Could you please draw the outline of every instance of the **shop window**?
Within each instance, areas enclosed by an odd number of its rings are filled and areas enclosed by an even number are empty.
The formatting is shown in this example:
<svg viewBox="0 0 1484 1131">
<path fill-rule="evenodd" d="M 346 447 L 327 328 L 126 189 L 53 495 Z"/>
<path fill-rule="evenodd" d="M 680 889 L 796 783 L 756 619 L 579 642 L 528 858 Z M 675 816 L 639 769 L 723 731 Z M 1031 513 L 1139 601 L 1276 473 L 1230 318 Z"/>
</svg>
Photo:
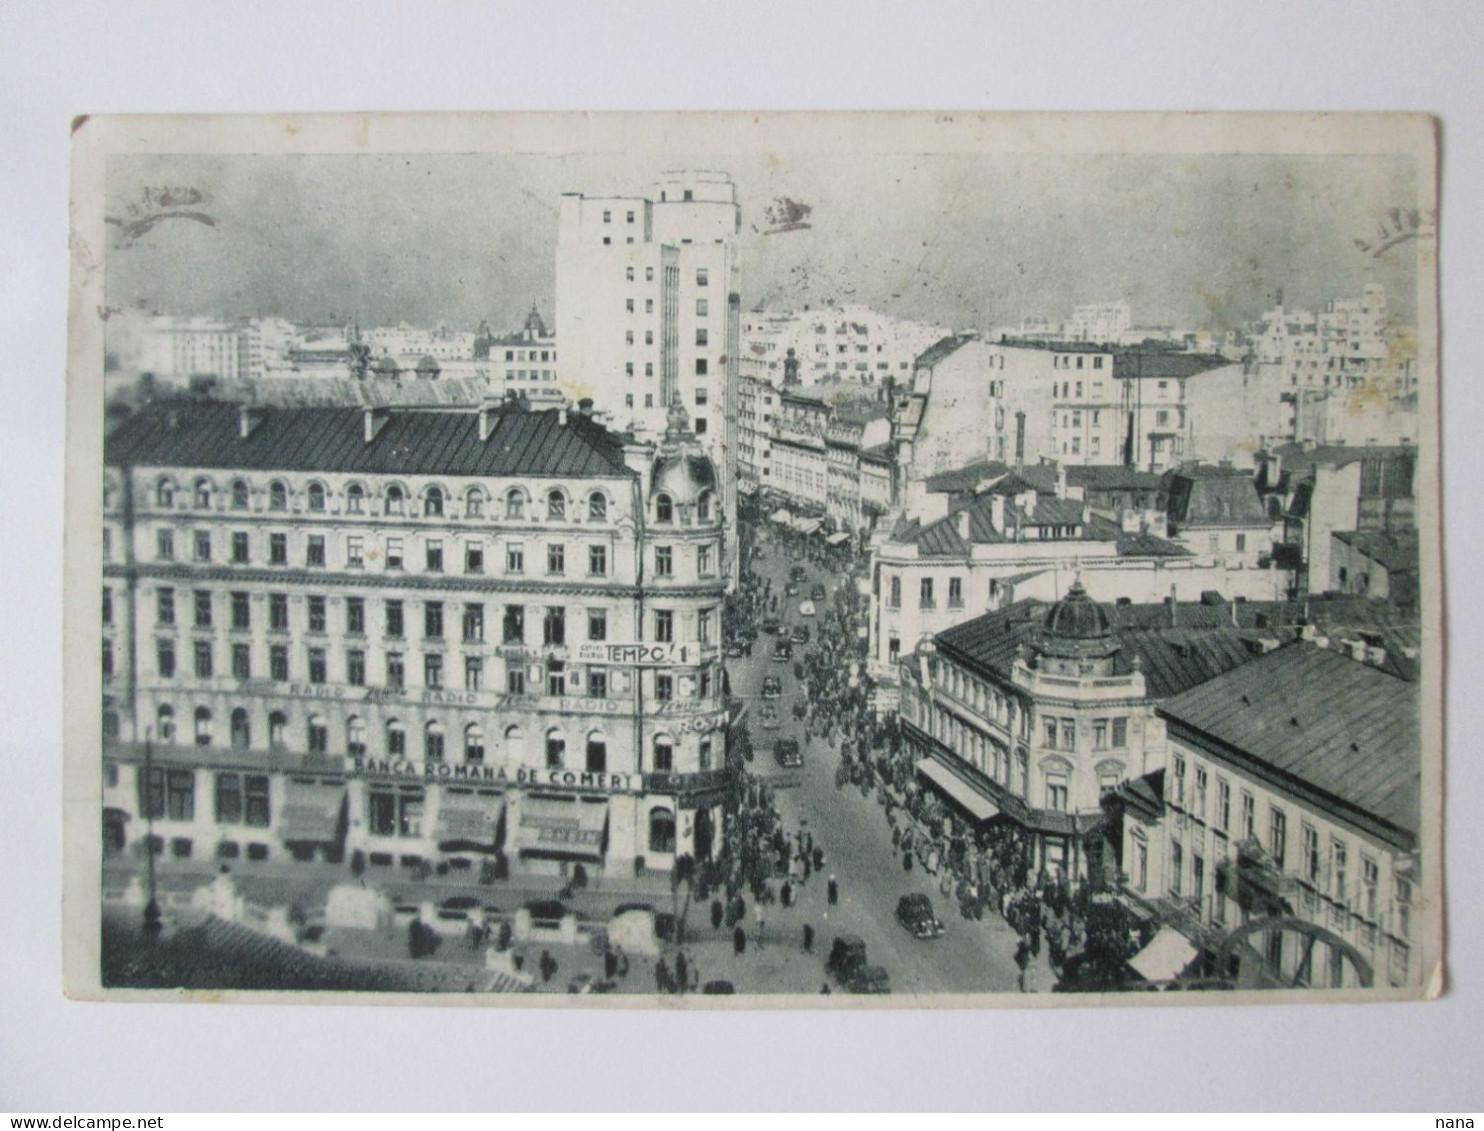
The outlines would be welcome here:
<svg viewBox="0 0 1484 1131">
<path fill-rule="evenodd" d="M 599 732 L 593 732 L 588 735 L 586 749 L 585 768 L 588 772 L 599 773 L 606 771 L 606 738 Z"/>
<path fill-rule="evenodd" d="M 650 810 L 649 823 L 648 850 L 653 853 L 667 854 L 675 851 L 675 842 L 676 828 L 674 814 L 669 808 L 656 807 Z"/>
<path fill-rule="evenodd" d="M 545 744 L 546 758 L 546 766 L 550 769 L 559 769 L 563 767 L 565 762 L 565 739 L 559 728 L 553 728 L 547 731 Z"/>
<path fill-rule="evenodd" d="M 674 754 L 673 739 L 669 736 L 663 734 L 655 737 L 653 748 L 653 767 L 656 772 L 672 772 L 674 768 Z"/>
<path fill-rule="evenodd" d="M 465 728 L 464 757 L 466 762 L 474 764 L 483 763 L 485 752 L 484 737 L 482 729 L 478 724 L 470 724 Z"/>
</svg>

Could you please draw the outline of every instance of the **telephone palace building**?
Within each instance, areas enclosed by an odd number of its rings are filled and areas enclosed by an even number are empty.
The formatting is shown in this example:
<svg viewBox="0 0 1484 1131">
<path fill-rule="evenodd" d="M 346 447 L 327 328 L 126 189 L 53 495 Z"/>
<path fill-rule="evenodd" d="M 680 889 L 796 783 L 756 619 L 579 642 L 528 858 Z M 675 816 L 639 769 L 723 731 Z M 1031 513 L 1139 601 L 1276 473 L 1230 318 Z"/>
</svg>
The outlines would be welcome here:
<svg viewBox="0 0 1484 1131">
<path fill-rule="evenodd" d="M 122 423 L 106 441 L 104 493 L 103 664 L 104 850 L 144 854 L 151 820 L 155 850 L 167 858 L 330 860 L 375 869 L 430 865 L 532 874 L 667 872 L 684 853 L 703 858 L 719 847 L 728 727 L 719 650 L 726 536 L 717 475 L 677 408 L 662 442 L 643 444 L 604 428 L 587 409 L 535 411 L 515 402 L 470 411 L 247 407 L 200 402 L 150 406 Z"/>
</svg>

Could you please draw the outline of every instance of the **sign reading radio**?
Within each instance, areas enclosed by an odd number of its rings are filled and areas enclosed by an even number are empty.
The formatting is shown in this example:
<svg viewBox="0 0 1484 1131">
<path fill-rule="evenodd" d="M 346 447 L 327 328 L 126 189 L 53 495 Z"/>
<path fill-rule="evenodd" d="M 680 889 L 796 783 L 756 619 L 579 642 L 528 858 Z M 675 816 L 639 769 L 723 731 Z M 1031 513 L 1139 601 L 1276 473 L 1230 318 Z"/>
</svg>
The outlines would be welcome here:
<svg viewBox="0 0 1484 1131">
<path fill-rule="evenodd" d="M 641 666 L 682 666 L 702 663 L 701 648 L 692 644 L 656 643 L 597 643 L 591 642 L 576 645 L 576 658 L 583 663 Z"/>
<path fill-rule="evenodd" d="M 355 757 L 350 760 L 354 773 L 361 775 L 414 779 L 429 781 L 586 790 L 608 793 L 637 793 L 643 789 L 640 775 L 614 772 L 598 772 L 530 767 L 513 767 L 400 759 L 382 759 Z"/>
</svg>

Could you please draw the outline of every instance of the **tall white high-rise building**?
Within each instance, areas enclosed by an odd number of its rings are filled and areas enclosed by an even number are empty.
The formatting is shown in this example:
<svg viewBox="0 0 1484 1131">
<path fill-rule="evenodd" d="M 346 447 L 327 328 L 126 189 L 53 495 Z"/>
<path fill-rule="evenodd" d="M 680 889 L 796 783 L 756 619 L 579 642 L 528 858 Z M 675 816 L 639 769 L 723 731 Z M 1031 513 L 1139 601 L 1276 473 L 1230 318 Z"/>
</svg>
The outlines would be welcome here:
<svg viewBox="0 0 1484 1131">
<path fill-rule="evenodd" d="M 575 398 L 590 397 L 614 427 L 633 431 L 639 439 L 657 439 L 665 432 L 670 405 L 683 404 L 691 427 L 729 484 L 736 482 L 735 417 L 740 318 L 739 211 L 734 184 L 726 172 L 666 172 L 648 196 L 590 197 L 580 193 L 563 194 L 558 228 L 556 331 L 562 343 L 564 383 Z M 726 490 L 723 501 L 729 519 L 735 516 L 735 494 Z"/>
</svg>

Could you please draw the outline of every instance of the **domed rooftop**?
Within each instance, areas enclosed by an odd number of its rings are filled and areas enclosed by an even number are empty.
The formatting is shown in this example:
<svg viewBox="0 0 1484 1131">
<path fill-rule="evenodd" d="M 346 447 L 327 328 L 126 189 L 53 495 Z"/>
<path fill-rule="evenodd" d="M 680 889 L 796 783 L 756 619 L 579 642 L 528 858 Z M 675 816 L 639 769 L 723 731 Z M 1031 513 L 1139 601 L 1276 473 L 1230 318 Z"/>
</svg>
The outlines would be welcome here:
<svg viewBox="0 0 1484 1131">
<path fill-rule="evenodd" d="M 1113 630 L 1110 620 L 1101 605 L 1091 599 L 1078 577 L 1063 599 L 1053 604 L 1048 611 L 1043 623 L 1043 629 L 1047 635 L 1067 639 L 1101 639 L 1110 636 Z"/>
<path fill-rule="evenodd" d="M 441 370 L 438 361 L 430 355 L 422 355 L 416 364 L 415 369 L 416 373 L 421 376 L 437 376 Z"/>
<path fill-rule="evenodd" d="M 676 503 L 690 503 L 695 501 L 703 491 L 716 489 L 717 479 L 714 464 L 702 451 L 698 440 L 688 427 L 688 414 L 677 400 L 668 411 L 668 427 L 653 465 L 651 479 L 651 496 L 661 493 L 668 493 Z"/>
<path fill-rule="evenodd" d="M 372 362 L 370 368 L 372 372 L 379 375 L 395 377 L 399 372 L 399 368 L 395 360 L 389 356 L 382 356 Z"/>
<path fill-rule="evenodd" d="M 1086 660 L 1110 657 L 1120 649 L 1120 643 L 1110 619 L 1102 606 L 1090 598 L 1079 578 L 1075 581 L 1065 597 L 1052 605 L 1046 614 L 1036 641 L 1036 649 L 1043 655 L 1064 659 Z"/>
</svg>

